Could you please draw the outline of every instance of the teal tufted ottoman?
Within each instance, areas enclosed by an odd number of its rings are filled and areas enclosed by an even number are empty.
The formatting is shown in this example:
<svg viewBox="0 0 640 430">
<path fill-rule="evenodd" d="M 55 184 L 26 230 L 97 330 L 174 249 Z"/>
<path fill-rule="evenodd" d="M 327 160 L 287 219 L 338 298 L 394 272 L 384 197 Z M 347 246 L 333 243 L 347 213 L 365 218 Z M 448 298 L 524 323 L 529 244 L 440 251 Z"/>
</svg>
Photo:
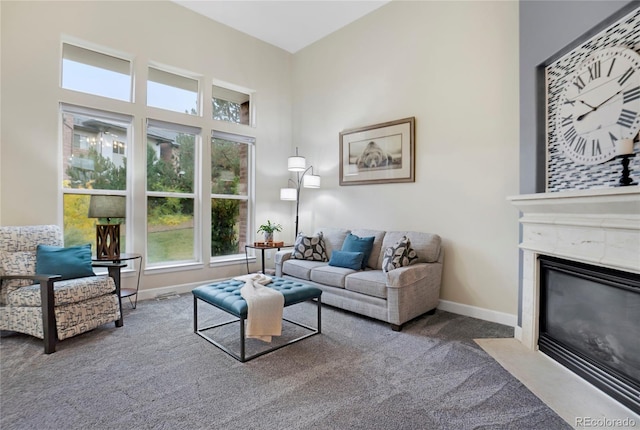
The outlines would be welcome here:
<svg viewBox="0 0 640 430">
<path fill-rule="evenodd" d="M 321 295 L 323 290 L 297 281 L 274 277 L 271 283 L 266 286 L 282 293 L 284 297 L 284 307 L 315 299 L 317 303 L 317 328 L 312 327 L 283 318 L 286 321 L 309 330 L 309 333 L 269 349 L 247 357 L 245 353 L 245 321 L 247 317 L 248 305 L 240 293 L 240 289 L 245 282 L 231 279 L 197 287 L 192 290 L 194 298 L 194 332 L 206 340 L 241 362 L 244 362 L 294 343 L 321 332 Z M 207 335 L 205 331 L 226 325 L 235 323 L 240 321 L 240 351 L 239 355 Z M 237 319 L 201 328 L 198 327 L 198 301 L 202 301 L 236 317 Z"/>
</svg>

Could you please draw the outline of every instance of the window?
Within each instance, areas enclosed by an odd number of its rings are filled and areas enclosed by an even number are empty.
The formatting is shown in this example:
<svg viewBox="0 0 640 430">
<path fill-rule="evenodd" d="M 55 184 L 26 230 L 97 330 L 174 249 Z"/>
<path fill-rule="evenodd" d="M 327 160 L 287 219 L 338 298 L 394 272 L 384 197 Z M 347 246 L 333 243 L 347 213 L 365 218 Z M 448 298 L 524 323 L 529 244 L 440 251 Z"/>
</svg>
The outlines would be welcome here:
<svg viewBox="0 0 640 430">
<path fill-rule="evenodd" d="M 65 43 L 63 43 L 62 74 L 62 87 L 68 89 L 111 98 L 126 101 L 131 101 L 132 88 L 131 67 L 130 61 Z"/>
<path fill-rule="evenodd" d="M 213 130 L 211 143 L 211 257 L 220 257 L 243 253 L 243 248 L 250 236 L 248 231 L 251 172 L 254 138 L 214 131 Z"/>
<path fill-rule="evenodd" d="M 178 270 L 183 266 L 201 266 L 210 248 L 210 264 L 244 261 L 244 246 L 252 237 L 250 227 L 253 197 L 255 138 L 213 130 L 209 143 L 201 132 L 212 130 L 219 121 L 232 122 L 223 126 L 232 131 L 252 123 L 251 93 L 233 85 L 213 86 L 213 117 L 203 117 L 203 78 L 199 74 L 153 63 L 145 64 L 148 72 L 146 79 L 134 81 L 134 61 L 86 48 L 64 42 L 62 46 L 62 93 L 61 116 L 63 168 L 62 186 L 65 245 L 90 243 L 96 246 L 95 225 L 107 221 L 88 218 L 89 203 L 93 195 L 119 195 L 127 197 L 128 214 L 146 212 L 146 218 L 136 217 L 137 230 L 145 232 L 143 243 L 134 243 L 131 235 L 127 249 L 126 228 L 121 228 L 121 252 L 144 252 L 145 269 Z M 134 84 L 147 86 L 147 100 L 134 100 L 132 96 Z M 72 106 L 67 99 L 86 101 L 92 108 Z M 208 217 L 207 210 L 211 215 L 211 227 L 202 224 Z M 88 94 L 81 97 L 66 90 L 81 91 Z M 130 103 L 115 103 L 103 97 L 113 98 Z M 144 131 L 134 133 L 139 123 Z M 94 107 L 109 105 L 108 111 Z M 133 53 L 121 57 L 136 58 Z M 141 135 L 142 142 L 133 139 Z M 210 169 L 210 184 L 206 184 Z M 110 221 L 125 223 L 125 219 Z"/>
<path fill-rule="evenodd" d="M 147 95 L 147 105 L 173 111 L 195 115 L 199 115 L 198 96 L 198 80 L 189 78 L 161 70 L 150 66 L 148 70 Z"/>
<path fill-rule="evenodd" d="M 212 88 L 213 119 L 246 125 L 250 125 L 250 95 L 245 93 L 214 85 Z"/>
<path fill-rule="evenodd" d="M 104 221 L 87 218 L 91 195 L 106 194 L 127 195 L 127 154 L 131 123 L 131 117 L 65 105 L 61 105 L 63 160 L 63 187 L 64 244 L 68 246 L 90 243 L 95 246 L 95 223 Z M 121 250 L 126 250 L 126 238 L 121 236 Z M 113 147 L 121 145 L 121 152 L 115 154 Z M 121 235 L 127 229 L 121 226 Z"/>
<path fill-rule="evenodd" d="M 195 198 L 196 186 L 196 167 L 199 163 L 197 139 L 201 131 L 195 128 L 149 120 L 147 128 L 147 260 L 150 265 L 195 260 L 199 254 L 196 250 L 197 245 L 195 224 L 198 220 Z"/>
</svg>

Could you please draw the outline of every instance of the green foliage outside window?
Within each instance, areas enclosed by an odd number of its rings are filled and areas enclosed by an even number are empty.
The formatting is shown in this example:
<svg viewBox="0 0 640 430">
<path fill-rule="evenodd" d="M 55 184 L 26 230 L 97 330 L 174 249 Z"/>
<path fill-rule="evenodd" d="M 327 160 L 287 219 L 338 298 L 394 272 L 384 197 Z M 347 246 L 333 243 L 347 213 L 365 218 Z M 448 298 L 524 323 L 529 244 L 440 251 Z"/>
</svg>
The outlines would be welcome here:
<svg viewBox="0 0 640 430">
<path fill-rule="evenodd" d="M 213 112 L 213 118 L 217 120 L 227 121 L 234 123 L 241 123 L 241 108 L 240 104 L 225 100 L 217 98 L 212 98 Z"/>
<path fill-rule="evenodd" d="M 65 184 L 68 188 L 83 189 L 122 190 L 126 190 L 126 157 L 123 161 L 123 166 L 119 167 L 114 164 L 110 159 L 99 154 L 96 148 L 90 147 L 84 160 L 90 160 L 93 167 L 92 169 L 87 169 L 70 165 L 67 169 L 66 173 L 70 180 Z"/>
<path fill-rule="evenodd" d="M 239 217 L 240 201 L 228 199 L 212 199 L 211 220 L 211 248 L 212 256 L 220 256 L 238 253 L 238 230 L 236 221 Z"/>
</svg>

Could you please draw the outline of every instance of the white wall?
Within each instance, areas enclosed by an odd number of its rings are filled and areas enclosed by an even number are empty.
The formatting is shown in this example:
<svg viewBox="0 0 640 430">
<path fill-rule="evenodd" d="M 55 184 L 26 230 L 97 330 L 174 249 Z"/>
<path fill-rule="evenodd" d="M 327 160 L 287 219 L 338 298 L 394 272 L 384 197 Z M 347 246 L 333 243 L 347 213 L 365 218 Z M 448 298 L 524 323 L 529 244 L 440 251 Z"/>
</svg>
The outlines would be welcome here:
<svg viewBox="0 0 640 430">
<path fill-rule="evenodd" d="M 256 90 L 257 128 L 221 124 L 221 130 L 252 135 L 257 139 L 256 217 L 258 222 L 289 210 L 289 204 L 278 200 L 279 190 L 288 177 L 286 162 L 291 144 L 291 54 L 205 18 L 172 2 L 125 2 L 117 1 L 63 2 L 1 1 L 1 132 L 0 221 L 3 225 L 62 224 L 59 125 L 58 105 L 61 101 L 136 115 L 133 158 L 144 157 L 144 139 L 141 124 L 145 115 L 146 85 L 138 85 L 135 92 L 137 103 L 132 104 L 104 99 L 104 105 L 93 106 L 93 98 L 59 89 L 62 35 L 116 50 L 133 57 L 135 73 L 145 76 L 147 63 L 153 61 L 201 74 L 207 93 L 214 78 Z M 243 261 L 236 265 L 198 270 L 143 275 L 142 288 L 147 289 L 193 283 L 242 273 L 246 270 Z M 143 253 L 145 224 L 144 169 L 135 169 L 134 174 L 139 180 L 135 185 L 134 216 L 127 224 L 132 224 L 134 252 Z M 191 125 L 204 127 L 205 145 L 210 123 L 191 116 Z M 135 277 L 125 278 L 125 286 L 131 287 Z M 209 240 L 203 237 L 203 249 L 208 246 Z"/>
<path fill-rule="evenodd" d="M 499 320 L 515 324 L 518 282 L 518 213 L 506 200 L 506 196 L 518 194 L 518 3 L 513 1 L 427 2 L 395 1 L 295 54 L 293 65 L 293 142 L 314 166 L 323 181 L 321 190 L 304 190 L 301 206 L 301 230 L 309 231 L 324 226 L 365 227 L 376 229 L 413 230 L 437 233 L 443 237 L 445 248 L 445 257 L 442 299 L 495 312 Z M 339 131 L 403 118 L 416 116 L 416 183 L 351 186 L 338 186 Z M 458 308 L 472 314 L 475 308 L 463 307 Z"/>
<path fill-rule="evenodd" d="M 1 85 L 0 224 L 61 223 L 61 199 L 59 187 L 58 103 L 66 97 L 59 87 L 60 37 L 65 34 L 135 55 L 138 64 L 153 60 L 205 74 L 205 79 L 215 78 L 257 90 L 258 126 L 253 133 L 257 138 L 257 223 L 272 218 L 286 226 L 280 238 L 292 240 L 294 204 L 278 200 L 278 189 L 287 183 L 286 158 L 298 146 L 323 179 L 321 190 L 303 190 L 300 227 L 306 231 L 322 226 L 360 226 L 378 229 L 405 229 L 438 233 L 443 237 L 446 250 L 442 300 L 462 304 L 468 314 L 479 308 L 507 316 L 516 314 L 517 274 L 517 212 L 504 197 L 518 193 L 518 2 L 406 2 L 397 0 L 292 56 L 292 55 L 168 2 L 1 2 Z M 345 129 L 416 116 L 416 183 L 339 187 L 338 182 L 338 133 Z M 243 265 L 143 276 L 142 285 L 147 289 L 192 283 L 242 273 Z M 134 218 L 135 232 L 144 231 L 143 217 Z M 136 201 L 137 213 L 144 213 L 144 202 Z M 82 104 L 82 95 L 66 102 Z M 142 115 L 142 107 L 134 107 L 134 114 Z M 135 279 L 131 277 L 124 280 L 126 287 Z M 116 112 L 122 105 L 110 104 Z"/>
</svg>

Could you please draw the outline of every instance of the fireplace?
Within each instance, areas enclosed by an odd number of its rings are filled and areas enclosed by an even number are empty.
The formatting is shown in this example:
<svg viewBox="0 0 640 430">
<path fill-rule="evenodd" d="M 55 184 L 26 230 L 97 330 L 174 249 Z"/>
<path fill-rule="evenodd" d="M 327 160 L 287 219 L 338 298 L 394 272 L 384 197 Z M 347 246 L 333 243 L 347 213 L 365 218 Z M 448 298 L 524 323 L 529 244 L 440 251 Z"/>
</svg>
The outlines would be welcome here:
<svg viewBox="0 0 640 430">
<path fill-rule="evenodd" d="M 540 287 L 539 350 L 579 375 L 633 410 L 640 413 L 640 275 L 546 256 L 540 256 Z"/>
<path fill-rule="evenodd" d="M 584 304 L 580 312 L 597 314 L 602 319 L 605 313 L 619 314 L 621 306 L 627 306 L 629 290 L 621 288 L 617 279 L 623 277 L 625 288 L 635 285 L 640 273 L 640 186 L 569 191 L 513 196 L 508 199 L 521 211 L 520 221 L 522 234 L 520 246 L 522 259 L 521 266 L 519 323 L 514 336 L 526 347 L 532 350 L 545 350 L 549 334 L 560 336 L 555 352 L 544 351 L 558 361 L 560 356 L 565 356 L 565 349 L 576 349 L 579 357 L 582 353 L 571 341 L 576 335 L 562 332 L 570 327 L 578 332 L 578 328 L 573 327 L 564 305 L 560 304 L 562 311 L 552 312 L 554 308 L 545 308 L 547 298 L 557 299 L 564 291 L 543 292 L 542 285 L 550 277 L 570 286 L 561 287 L 574 291 L 579 297 L 585 296 L 585 292 L 603 295 L 590 300 L 600 305 L 593 309 Z M 614 373 L 623 374 L 621 380 L 626 383 L 638 381 L 637 373 L 630 371 L 628 366 L 611 366 Z M 623 290 L 624 304 L 615 308 L 615 301 L 610 294 L 616 290 Z M 623 404 L 627 405 L 604 388 L 605 382 L 599 384 L 576 371 L 582 377 Z M 637 305 L 632 317 L 636 325 L 640 324 L 640 312 Z M 544 259 L 553 260 L 554 267 L 545 266 Z M 558 328 L 549 327 L 549 322 L 563 326 L 558 334 Z M 594 273 L 584 274 L 584 268 L 594 269 Z M 568 264 L 572 268 L 558 267 L 559 262 Z M 584 360 L 581 366 L 591 364 L 591 360 Z M 582 282 L 573 285 L 575 278 Z M 599 343 L 595 338 L 588 342 Z M 566 282 L 571 277 L 574 281 Z M 605 287 L 613 289 L 608 292 Z"/>
</svg>

